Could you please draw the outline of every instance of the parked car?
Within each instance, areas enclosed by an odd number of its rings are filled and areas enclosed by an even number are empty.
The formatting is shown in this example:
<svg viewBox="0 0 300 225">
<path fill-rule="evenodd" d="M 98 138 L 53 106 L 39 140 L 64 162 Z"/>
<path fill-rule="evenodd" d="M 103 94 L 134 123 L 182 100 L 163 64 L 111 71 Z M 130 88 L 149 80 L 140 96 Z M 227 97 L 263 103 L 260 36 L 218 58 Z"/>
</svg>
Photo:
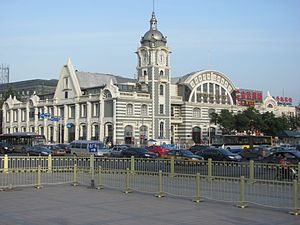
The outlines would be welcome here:
<svg viewBox="0 0 300 225">
<path fill-rule="evenodd" d="M 296 150 L 282 150 L 280 151 L 275 152 L 262 160 L 262 162 L 267 163 L 271 163 L 278 164 L 281 159 L 282 159 L 285 155 L 289 164 L 298 164 L 300 161 L 300 152 Z"/>
<path fill-rule="evenodd" d="M 168 148 L 165 148 L 157 145 L 154 145 L 146 147 L 147 150 L 156 154 L 159 156 L 166 154 L 170 151 Z"/>
<path fill-rule="evenodd" d="M 262 147 L 255 147 L 253 148 L 245 149 L 239 153 L 244 159 L 251 160 L 257 160 L 261 161 L 263 158 L 268 157 L 271 153 L 271 151 L 266 148 Z"/>
<path fill-rule="evenodd" d="M 51 150 L 46 147 L 40 146 L 32 146 L 30 147 L 25 147 L 25 151 L 28 155 L 33 156 L 40 156 L 38 155 L 45 156 L 51 155 L 54 153 Z"/>
<path fill-rule="evenodd" d="M 190 161 L 198 161 L 203 160 L 205 159 L 201 156 L 193 154 L 191 151 L 184 149 L 174 149 L 176 150 L 171 150 L 166 154 L 161 156 L 161 158 L 166 159 L 171 159 L 169 158 L 173 157 L 177 160 Z"/>
<path fill-rule="evenodd" d="M 133 156 L 139 158 L 157 158 L 157 156 L 156 154 L 149 151 L 144 148 L 131 147 L 124 149 L 122 152 L 122 156 L 125 157 L 129 157 Z"/>
<path fill-rule="evenodd" d="M 202 156 L 205 160 L 206 160 L 210 158 L 214 161 L 241 161 L 242 159 L 242 158 L 239 154 L 233 153 L 228 150 L 226 150 L 222 148 L 209 148 L 197 152 L 194 154 Z"/>
<path fill-rule="evenodd" d="M 52 155 L 55 156 L 64 156 L 66 153 L 65 149 L 58 146 L 59 145 L 55 145 L 49 144 L 51 145 L 42 145 L 40 146 L 45 147 L 52 151 Z"/>
<path fill-rule="evenodd" d="M 114 145 L 112 149 L 110 151 L 112 157 L 122 157 L 122 153 L 124 149 L 126 149 L 130 147 L 131 146 L 127 145 L 123 144 L 125 145 Z"/>
<path fill-rule="evenodd" d="M 61 148 L 65 149 L 66 154 L 71 154 L 71 149 L 70 144 L 67 144 L 61 143 L 56 145 L 59 146 Z"/>
<path fill-rule="evenodd" d="M 199 151 L 204 150 L 210 148 L 210 146 L 208 145 L 194 145 L 192 146 L 191 146 L 189 150 L 193 153 L 195 154 L 198 150 Z"/>
<path fill-rule="evenodd" d="M 4 142 L 0 142 L 0 153 L 2 154 L 6 154 L 14 152 L 14 148 L 13 146 L 9 144 Z"/>
<path fill-rule="evenodd" d="M 96 154 L 95 152 L 95 156 L 107 157 L 111 155 L 111 152 L 109 148 L 103 146 L 103 147 L 98 148 Z"/>
</svg>

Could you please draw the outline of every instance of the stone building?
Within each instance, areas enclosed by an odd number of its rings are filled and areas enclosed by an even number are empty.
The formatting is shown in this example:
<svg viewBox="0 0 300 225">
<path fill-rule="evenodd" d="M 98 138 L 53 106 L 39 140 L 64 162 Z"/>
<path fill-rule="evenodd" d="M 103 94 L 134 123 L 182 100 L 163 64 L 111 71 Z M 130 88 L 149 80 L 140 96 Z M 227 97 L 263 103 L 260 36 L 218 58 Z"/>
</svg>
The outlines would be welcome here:
<svg viewBox="0 0 300 225">
<path fill-rule="evenodd" d="M 223 108 L 235 113 L 246 109 L 246 107 L 237 105 L 235 99 L 235 92 L 237 88 L 227 75 L 213 70 L 204 70 L 195 72 L 176 78 L 171 77 L 171 51 L 167 44 L 167 39 L 157 28 L 157 20 L 153 11 L 150 21 L 150 29 L 141 37 L 140 46 L 136 51 L 137 59 L 137 80 L 109 74 L 82 72 L 75 70 L 70 58 L 62 68 L 55 92 L 52 97 L 42 98 L 37 94 L 31 95 L 29 99 L 22 102 L 14 97 L 8 98 L 3 105 L 3 132 L 8 133 L 22 131 L 29 131 L 44 134 L 49 141 L 60 142 L 70 142 L 75 139 L 92 139 L 119 144 L 124 143 L 128 144 L 145 145 L 149 139 L 156 139 L 159 144 L 166 143 L 192 144 L 201 142 L 222 133 L 218 125 L 210 124 L 210 115 L 214 112 L 219 113 Z M 262 110 L 274 110 L 278 107 L 268 95 L 266 102 L 256 106 Z"/>
</svg>

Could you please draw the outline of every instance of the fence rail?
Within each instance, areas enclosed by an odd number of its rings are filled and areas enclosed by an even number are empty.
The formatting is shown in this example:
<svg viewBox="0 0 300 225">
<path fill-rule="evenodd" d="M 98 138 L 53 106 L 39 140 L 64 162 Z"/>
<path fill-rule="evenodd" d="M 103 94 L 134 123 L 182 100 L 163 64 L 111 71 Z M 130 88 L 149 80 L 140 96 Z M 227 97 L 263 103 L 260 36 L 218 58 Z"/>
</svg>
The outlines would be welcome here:
<svg viewBox="0 0 300 225">
<path fill-rule="evenodd" d="M 7 189 L 16 187 L 33 186 L 40 188 L 45 185 L 60 184 L 86 185 L 100 189 L 106 187 L 118 189 L 128 193 L 132 191 L 151 193 L 159 197 L 167 195 L 184 197 L 192 199 L 197 202 L 208 199 L 224 202 L 229 202 L 243 208 L 249 205 L 259 205 L 289 210 L 292 214 L 299 214 L 299 180 L 280 179 L 275 175 L 279 168 L 278 165 L 264 164 L 251 162 L 247 163 L 215 162 L 210 160 L 201 162 L 189 162 L 177 161 L 173 159 L 169 160 L 153 160 L 129 158 L 102 158 L 90 156 L 90 158 L 68 157 L 41 157 L 15 156 L 11 157 L 5 156 L 0 158 L 0 189 Z M 299 164 L 293 167 L 299 171 Z"/>
</svg>

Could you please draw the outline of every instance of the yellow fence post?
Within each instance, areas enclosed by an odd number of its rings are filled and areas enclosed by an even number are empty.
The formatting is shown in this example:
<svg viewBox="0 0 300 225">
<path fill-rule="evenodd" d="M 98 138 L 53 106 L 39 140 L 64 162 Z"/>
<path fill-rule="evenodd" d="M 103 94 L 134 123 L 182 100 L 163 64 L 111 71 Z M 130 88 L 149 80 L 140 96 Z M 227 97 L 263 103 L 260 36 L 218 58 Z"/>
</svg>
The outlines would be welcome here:
<svg viewBox="0 0 300 225">
<path fill-rule="evenodd" d="M 298 171 L 297 169 L 298 173 L 298 185 L 300 185 L 300 161 L 298 164 Z"/>
<path fill-rule="evenodd" d="M 245 180 L 244 176 L 241 176 L 240 179 L 240 201 L 238 205 L 239 208 L 246 208 L 247 206 L 245 202 Z"/>
<path fill-rule="evenodd" d="M 208 160 L 208 178 L 211 179 L 212 179 L 212 160 L 210 157 Z"/>
<path fill-rule="evenodd" d="M 157 194 L 155 196 L 160 198 L 165 196 L 163 192 L 163 181 L 162 170 L 159 170 L 159 190 Z"/>
<path fill-rule="evenodd" d="M 8 173 L 8 159 L 9 161 L 8 156 L 6 153 L 4 156 L 4 172 L 7 173 Z"/>
<path fill-rule="evenodd" d="M 35 187 L 35 188 L 40 189 L 42 188 L 41 183 L 41 165 L 38 165 L 37 178 L 37 183 Z"/>
<path fill-rule="evenodd" d="M 196 176 L 196 196 L 193 201 L 198 203 L 202 201 L 201 199 L 200 184 L 200 173 L 197 173 Z"/>
<path fill-rule="evenodd" d="M 298 187 L 297 180 L 293 180 L 293 201 L 294 203 L 293 210 L 289 212 L 292 215 L 300 215 L 300 210 L 298 204 Z"/>
<path fill-rule="evenodd" d="M 77 178 L 77 166 L 76 161 L 74 161 L 74 165 L 73 176 L 73 181 L 72 186 L 77 186 L 78 185 Z"/>
<path fill-rule="evenodd" d="M 251 160 L 250 161 L 249 167 L 250 165 L 249 171 L 249 175 L 250 183 L 254 183 L 254 162 L 255 161 Z"/>
<path fill-rule="evenodd" d="M 171 176 L 174 176 L 175 170 L 175 165 L 174 167 L 175 161 L 175 160 L 174 156 L 172 156 L 170 162 L 170 170 Z"/>
<path fill-rule="evenodd" d="M 135 161 L 134 156 L 131 156 L 131 173 L 133 173 L 135 169 Z"/>
<path fill-rule="evenodd" d="M 50 155 L 48 155 L 48 173 L 52 173 L 52 156 Z"/>
<path fill-rule="evenodd" d="M 132 192 L 131 191 L 129 187 L 130 177 L 129 178 L 130 174 L 130 171 L 128 167 L 126 170 L 126 172 L 125 177 L 126 175 L 125 180 L 125 188 L 124 193 L 128 194 L 128 193 Z"/>
<path fill-rule="evenodd" d="M 98 175 L 98 184 L 97 189 L 100 189 L 98 190 L 103 189 L 102 178 L 102 173 L 101 166 L 99 166 Z"/>
</svg>

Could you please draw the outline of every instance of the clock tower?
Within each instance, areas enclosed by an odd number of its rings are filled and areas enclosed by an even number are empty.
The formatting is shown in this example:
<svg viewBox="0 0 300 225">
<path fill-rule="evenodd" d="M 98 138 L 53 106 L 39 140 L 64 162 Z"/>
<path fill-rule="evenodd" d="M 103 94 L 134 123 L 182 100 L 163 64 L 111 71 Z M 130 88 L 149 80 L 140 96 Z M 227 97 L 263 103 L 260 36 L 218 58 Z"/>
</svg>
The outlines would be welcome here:
<svg viewBox="0 0 300 225">
<path fill-rule="evenodd" d="M 171 67 L 170 66 L 170 50 L 167 46 L 167 42 L 166 38 L 157 28 L 157 20 L 153 11 L 150 22 L 150 29 L 142 37 L 140 42 L 141 44 L 136 53 L 138 58 L 137 69 L 137 79 L 138 87 L 143 91 L 150 93 L 152 101 L 152 110 L 152 130 L 153 136 L 149 133 L 150 138 L 156 139 L 161 143 L 169 143 L 171 134 L 170 132 L 171 128 L 171 111 L 170 88 Z"/>
</svg>

